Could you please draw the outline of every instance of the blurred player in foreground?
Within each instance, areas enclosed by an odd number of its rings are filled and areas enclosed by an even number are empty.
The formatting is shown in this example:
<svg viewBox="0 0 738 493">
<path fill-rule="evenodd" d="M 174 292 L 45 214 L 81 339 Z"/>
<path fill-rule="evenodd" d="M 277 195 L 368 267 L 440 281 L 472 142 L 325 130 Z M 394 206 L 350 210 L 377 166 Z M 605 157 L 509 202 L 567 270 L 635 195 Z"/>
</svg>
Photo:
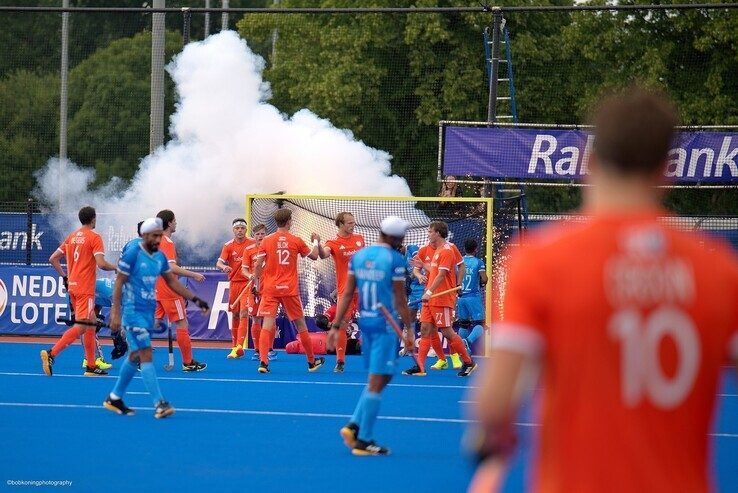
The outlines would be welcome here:
<svg viewBox="0 0 738 493">
<path fill-rule="evenodd" d="M 404 344 L 410 348 L 414 347 L 414 329 L 408 308 L 405 290 L 406 270 L 406 259 L 398 252 L 409 224 L 399 217 L 389 216 L 383 220 L 380 226 L 380 236 L 377 244 L 364 248 L 355 254 L 350 261 L 346 289 L 349 293 L 358 288 L 360 295 L 360 312 L 359 325 L 363 338 L 362 353 L 369 372 L 368 384 L 361 396 L 349 423 L 340 430 L 340 434 L 354 455 L 364 456 L 373 455 L 389 455 L 389 449 L 375 443 L 373 429 L 378 416 L 381 400 L 381 393 L 397 370 L 397 354 L 399 343 L 397 336 L 379 309 L 378 303 L 391 310 L 391 316 L 396 319 L 398 312 L 404 325 Z M 348 312 L 351 298 L 347 296 L 340 299 L 327 342 L 328 349 L 333 348 L 343 326 L 342 322 Z"/>
<path fill-rule="evenodd" d="M 493 351 L 476 391 L 474 413 L 481 422 L 476 441 L 481 462 L 469 491 L 492 491 L 515 444 L 514 422 L 521 398 L 519 391 L 529 363 L 541 365 L 541 417 L 532 484 L 533 491 L 704 492 L 712 490 L 708 461 L 708 443 L 721 365 L 738 355 L 738 261 L 729 248 L 714 240 L 675 229 L 658 219 L 668 213 L 660 208 L 661 191 L 655 187 L 663 183 L 677 118 L 676 110 L 664 97 L 634 86 L 624 92 L 604 98 L 593 114 L 594 146 L 588 165 L 591 187 L 586 190 L 584 211 L 588 218 L 580 224 L 543 228 L 510 258 L 505 297 L 504 320 L 493 327 Z"/>
<path fill-rule="evenodd" d="M 155 323 L 155 288 L 157 280 L 161 276 L 172 291 L 192 301 L 206 314 L 209 308 L 206 302 L 196 297 L 178 281 L 173 273 L 168 260 L 159 250 L 164 228 L 160 218 L 150 218 L 143 222 L 141 229 L 142 239 L 138 248 L 129 248 L 121 257 L 118 264 L 119 273 L 114 286 L 111 313 L 111 330 L 116 332 L 124 328 L 130 352 L 122 366 L 115 386 L 102 405 L 107 409 L 121 415 L 131 415 L 135 412 L 126 406 L 123 401 L 127 387 L 137 371 L 137 363 L 140 363 L 141 376 L 146 387 L 154 402 L 156 418 L 164 418 L 174 413 L 174 408 L 164 399 L 160 389 L 152 359 L 152 352 L 150 335 Z"/>
</svg>

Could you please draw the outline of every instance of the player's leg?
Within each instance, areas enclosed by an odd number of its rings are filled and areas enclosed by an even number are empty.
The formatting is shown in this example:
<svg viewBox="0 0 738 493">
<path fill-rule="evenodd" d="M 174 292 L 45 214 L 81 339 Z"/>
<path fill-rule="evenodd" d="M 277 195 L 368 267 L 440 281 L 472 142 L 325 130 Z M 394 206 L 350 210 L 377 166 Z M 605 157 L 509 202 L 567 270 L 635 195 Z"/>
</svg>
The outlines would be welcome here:
<svg viewBox="0 0 738 493">
<path fill-rule="evenodd" d="M 403 375 L 420 376 L 426 376 L 426 361 L 431 345 L 431 336 L 434 328 L 432 315 L 428 306 L 425 304 L 421 307 L 420 316 L 420 339 L 418 343 L 417 365 L 407 370 L 403 371 Z"/>
<path fill-rule="evenodd" d="M 459 335 L 454 332 L 452 327 L 448 326 L 440 329 L 449 342 L 449 346 L 452 352 L 458 353 L 461 357 L 463 364 L 458 374 L 460 376 L 467 376 L 473 372 L 477 367 L 476 363 L 472 359 Z"/>
<path fill-rule="evenodd" d="M 227 359 L 234 359 L 238 358 L 243 355 L 243 351 L 240 346 L 238 342 L 238 335 L 239 327 L 241 322 L 240 311 L 234 309 L 231 314 L 231 323 L 232 347 L 230 351 L 227 356 Z M 239 349 L 241 353 L 239 357 L 239 355 Z"/>
<path fill-rule="evenodd" d="M 239 324 L 238 326 L 236 343 L 237 351 L 236 356 L 240 358 L 245 355 L 245 350 L 248 345 L 247 336 L 248 338 L 249 320 L 250 319 L 247 307 L 245 301 L 239 301 Z"/>
<path fill-rule="evenodd" d="M 302 304 L 301 300 L 299 296 L 286 296 L 279 298 L 286 315 L 290 321 L 294 323 L 297 331 L 300 342 L 305 352 L 308 363 L 308 371 L 313 372 L 320 368 L 325 362 L 325 357 L 315 357 L 312 340 L 310 337 L 307 326 L 305 322 Z"/>
<path fill-rule="evenodd" d="M 148 391 L 153 401 L 155 408 L 154 417 L 158 419 L 164 418 L 171 415 L 175 412 L 174 408 L 164 399 L 159 386 L 155 368 L 153 362 L 153 356 L 151 348 L 150 338 L 148 341 L 148 347 L 141 348 L 139 355 L 141 366 L 141 374 L 144 384 Z M 148 331 L 145 332 L 148 336 Z"/>
<path fill-rule="evenodd" d="M 192 346 L 184 301 L 182 297 L 172 300 L 163 300 L 159 302 L 163 310 L 164 314 L 175 327 L 176 340 L 182 356 L 182 370 L 186 372 L 195 372 L 204 370 L 208 364 L 196 361 L 193 356 Z M 157 310 L 157 319 L 162 318 Z"/>
<path fill-rule="evenodd" d="M 333 372 L 343 373 L 344 369 L 346 350 L 348 338 L 347 332 L 349 324 L 358 305 L 358 294 L 354 293 L 345 317 L 340 323 L 338 338 L 336 345 L 336 365 Z M 343 295 L 339 294 L 337 303 L 339 303 Z"/>
<path fill-rule="evenodd" d="M 95 327 L 90 325 L 82 326 L 82 338 L 86 363 L 84 376 L 102 376 L 107 375 L 107 371 L 99 368 L 95 365 L 96 357 L 96 338 Z M 94 294 L 92 295 L 81 295 L 75 297 L 75 312 L 77 320 L 86 322 L 89 324 L 94 324 L 96 320 L 94 308 Z"/>
<path fill-rule="evenodd" d="M 150 348 L 150 337 L 148 333 L 145 329 L 128 328 L 124 331 L 129 350 L 129 354 L 122 364 L 118 378 L 113 389 L 102 405 L 107 409 L 118 414 L 125 415 L 133 415 L 134 411 L 126 406 L 123 401 L 123 398 L 130 382 L 137 373 L 140 362 L 140 350 L 148 345 Z"/>
<path fill-rule="evenodd" d="M 258 309 L 257 316 L 262 319 L 262 322 L 258 340 L 254 340 L 255 347 L 258 348 L 260 364 L 257 370 L 261 373 L 268 373 L 268 352 L 273 340 L 273 335 L 275 331 L 277 310 L 279 306 L 279 301 L 274 297 L 268 295 L 261 298 Z"/>
</svg>

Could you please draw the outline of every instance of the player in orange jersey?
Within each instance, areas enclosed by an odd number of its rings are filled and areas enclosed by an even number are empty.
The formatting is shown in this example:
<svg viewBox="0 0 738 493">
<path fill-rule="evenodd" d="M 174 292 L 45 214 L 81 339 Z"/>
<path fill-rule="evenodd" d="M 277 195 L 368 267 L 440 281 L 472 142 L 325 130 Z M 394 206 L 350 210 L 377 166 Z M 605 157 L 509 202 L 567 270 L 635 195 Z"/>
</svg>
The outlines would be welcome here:
<svg viewBox="0 0 738 493">
<path fill-rule="evenodd" d="M 181 352 L 183 365 L 182 370 L 186 372 L 201 371 L 207 367 L 206 363 L 198 362 L 193 358 L 191 340 L 189 335 L 185 301 L 183 297 L 171 290 L 162 277 L 157 280 L 156 292 L 157 304 L 155 316 L 157 325 L 166 316 L 169 322 L 176 326 L 176 341 Z M 199 282 L 204 280 L 203 274 L 185 269 L 177 265 L 177 256 L 175 244 L 170 236 L 176 231 L 177 223 L 174 213 L 170 210 L 162 210 L 155 216 L 163 220 L 164 234 L 158 249 L 165 255 L 169 262 L 172 272 L 177 276 L 187 277 Z"/>
<path fill-rule="evenodd" d="M 421 326 L 421 337 L 418 349 L 417 365 L 403 372 L 404 375 L 422 376 L 426 374 L 425 363 L 429 350 L 434 341 L 438 341 L 438 348 L 434 348 L 444 368 L 448 368 L 438 334 L 439 330 L 448 339 L 450 351 L 460 355 L 463 363 L 457 375 L 465 377 L 472 373 L 477 366 L 469 355 L 461 339 L 452 328 L 454 310 L 458 291 L 452 291 L 458 287 L 457 268 L 462 279 L 464 274 L 463 258 L 455 245 L 447 241 L 448 225 L 442 221 L 434 221 L 430 223 L 428 232 L 429 244 L 420 249 L 417 258 L 419 262 L 430 257 L 430 263 L 426 264 L 427 276 L 426 290 L 421 299 L 423 303 L 420 316 Z"/>
<path fill-rule="evenodd" d="M 242 267 L 243 275 L 253 283 L 247 295 L 247 308 L 248 312 L 251 317 L 252 339 L 254 350 L 252 357 L 254 361 L 260 360 L 259 355 L 259 342 L 263 318 L 258 315 L 259 303 L 261 295 L 257 290 L 258 286 L 263 285 L 263 283 L 258 282 L 254 273 L 255 262 L 258 257 L 258 248 L 267 232 L 265 224 L 257 224 L 253 229 L 253 237 L 256 242 L 254 248 L 249 250 L 249 254 L 244 256 Z M 276 352 L 272 348 L 272 342 L 269 346 L 268 359 L 271 360 L 276 359 Z"/>
<path fill-rule="evenodd" d="M 69 294 L 70 302 L 74 309 L 75 320 L 88 323 L 89 325 L 76 324 L 66 331 L 55 345 L 49 350 L 42 350 L 40 354 L 44 374 L 52 376 L 54 358 L 82 334 L 85 357 L 92 365 L 85 368 L 84 376 L 98 376 L 107 375 L 106 371 L 95 366 L 95 326 L 96 318 L 94 309 L 95 305 L 96 271 L 98 267 L 103 270 L 114 271 L 116 267 L 104 259 L 105 252 L 103 240 L 94 230 L 96 223 L 96 212 L 93 207 L 87 206 L 79 210 L 78 217 L 82 226 L 68 236 L 60 246 L 49 258 L 49 262 L 62 277 Z M 61 264 L 61 257 L 66 257 L 67 272 L 65 272 Z"/>
<path fill-rule="evenodd" d="M 352 255 L 365 246 L 365 241 L 362 235 L 353 233 L 356 223 L 354 216 L 348 212 L 340 212 L 336 217 L 335 221 L 338 231 L 335 239 L 326 241 L 325 246 L 320 248 L 319 255 L 322 260 L 332 255 L 335 264 L 336 276 L 337 305 L 345 294 L 352 298 L 345 317 L 341 324 L 336 345 L 336 365 L 333 372 L 343 373 L 344 369 L 347 340 L 347 328 L 357 309 L 358 301 L 358 296 L 355 290 L 351 293 L 346 293 L 345 289 L 348 277 L 348 266 Z"/>
<path fill-rule="evenodd" d="M 493 325 L 493 350 L 476 393 L 474 412 L 481 421 L 477 444 L 481 462 L 469 491 L 486 491 L 497 482 L 514 442 L 514 420 L 520 403 L 520 381 L 529 363 L 541 365 L 540 421 L 531 489 L 541 492 L 601 491 L 634 492 L 705 492 L 713 490 L 708 461 L 710 432 L 721 365 L 738 357 L 738 259 L 729 248 L 712 239 L 677 229 L 660 220 L 667 213 L 660 208 L 661 191 L 655 187 L 664 183 L 677 119 L 676 109 L 662 96 L 634 86 L 621 93 L 604 97 L 593 114 L 594 144 L 588 163 L 590 185 L 584 199 L 585 222 L 570 226 L 561 224 L 542 229 L 510 257 L 504 302 L 504 320 Z"/>
<path fill-rule="evenodd" d="M 232 223 L 234 238 L 225 243 L 215 265 L 229 276 L 229 299 L 228 304 L 232 317 L 232 349 L 226 357 L 230 359 L 241 358 L 244 354 L 244 342 L 248 329 L 247 293 L 243 291 L 251 288 L 248 278 L 243 275 L 241 268 L 243 259 L 248 256 L 250 251 L 255 251 L 256 242 L 252 239 L 246 237 L 246 221 L 242 218 L 235 218 Z"/>
<path fill-rule="evenodd" d="M 273 341 L 277 311 L 281 304 L 290 321 L 294 323 L 308 360 L 308 371 L 315 371 L 326 362 L 323 357 L 315 357 L 305 321 L 302 303 L 299 292 L 298 267 L 298 257 L 303 256 L 314 260 L 319 257 L 320 237 L 314 233 L 310 236 L 314 245 L 312 249 L 300 238 L 288 232 L 292 225 L 292 211 L 288 209 L 278 209 L 273 216 L 278 228 L 276 232 L 265 237 L 260 244 L 254 272 L 260 283 L 261 298 L 258 315 L 264 319 L 259 341 L 260 359 L 259 373 L 269 373 L 268 360 L 268 351 Z"/>
</svg>

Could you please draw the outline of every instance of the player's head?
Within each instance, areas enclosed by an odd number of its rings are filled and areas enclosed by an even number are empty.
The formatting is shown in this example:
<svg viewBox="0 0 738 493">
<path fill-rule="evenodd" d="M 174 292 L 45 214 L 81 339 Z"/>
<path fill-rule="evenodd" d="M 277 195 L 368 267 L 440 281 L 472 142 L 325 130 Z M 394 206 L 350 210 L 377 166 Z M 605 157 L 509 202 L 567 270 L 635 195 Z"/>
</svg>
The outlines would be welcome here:
<svg viewBox="0 0 738 493">
<path fill-rule="evenodd" d="M 261 223 L 256 225 L 253 228 L 253 238 L 258 242 L 259 242 L 265 237 L 267 233 L 267 229 L 265 224 Z"/>
<path fill-rule="evenodd" d="M 354 230 L 356 224 L 355 219 L 352 213 L 348 212 L 341 212 L 337 214 L 335 220 L 335 224 L 338 228 L 340 233 L 347 234 L 352 234 Z"/>
<path fill-rule="evenodd" d="M 137 223 L 137 233 L 138 237 L 141 237 L 142 235 L 141 231 L 141 227 L 144 222 L 145 221 L 141 221 Z"/>
<path fill-rule="evenodd" d="M 289 229 L 291 227 L 292 219 L 292 212 L 290 209 L 286 209 L 278 209 L 274 214 L 274 218 L 276 223 L 279 228 L 285 228 Z"/>
<path fill-rule="evenodd" d="M 671 147 L 675 127 L 679 121 L 676 109 L 664 95 L 638 86 L 632 86 L 624 91 L 607 95 L 595 108 L 589 120 L 595 126 L 593 151 L 590 157 L 590 170 L 596 185 L 600 179 L 635 180 L 652 184 L 661 183 L 666 165 L 668 152 Z"/>
<path fill-rule="evenodd" d="M 408 222 L 401 218 L 396 216 L 388 216 L 383 219 L 380 225 L 380 242 L 390 245 L 393 248 L 398 250 L 402 245 L 406 232 L 409 226 Z"/>
<path fill-rule="evenodd" d="M 164 230 L 162 218 L 155 217 L 157 218 L 149 218 L 142 222 L 140 230 L 141 232 L 142 242 L 145 248 L 150 252 L 154 252 L 158 251 Z"/>
<path fill-rule="evenodd" d="M 464 246 L 465 253 L 469 255 L 473 255 L 477 253 L 478 244 L 476 240 L 472 238 L 470 238 L 465 241 Z"/>
<path fill-rule="evenodd" d="M 174 214 L 172 210 L 165 209 L 157 213 L 156 217 L 161 219 L 162 221 L 164 231 L 170 233 L 174 233 L 176 230 L 177 222 Z"/>
<path fill-rule="evenodd" d="M 432 221 L 429 226 L 428 233 L 428 238 L 430 243 L 434 244 L 438 243 L 442 243 L 447 238 L 448 234 L 448 226 L 446 222 L 440 221 Z"/>
<path fill-rule="evenodd" d="M 232 228 L 235 239 L 241 240 L 245 238 L 246 234 L 246 220 L 242 218 L 237 218 L 232 221 Z"/>
<path fill-rule="evenodd" d="M 93 228 L 95 227 L 96 219 L 96 212 L 94 208 L 90 206 L 85 206 L 80 209 L 78 213 L 78 217 L 81 224 Z"/>
</svg>

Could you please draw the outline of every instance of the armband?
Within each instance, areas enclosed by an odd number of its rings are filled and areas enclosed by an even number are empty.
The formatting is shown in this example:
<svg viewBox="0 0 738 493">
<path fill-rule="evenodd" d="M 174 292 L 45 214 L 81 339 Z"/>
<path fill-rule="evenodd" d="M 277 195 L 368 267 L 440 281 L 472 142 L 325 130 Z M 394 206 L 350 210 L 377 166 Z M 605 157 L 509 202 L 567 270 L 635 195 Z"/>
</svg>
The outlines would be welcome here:
<svg viewBox="0 0 738 493">
<path fill-rule="evenodd" d="M 425 294 L 429 296 L 432 296 L 433 292 L 429 289 L 425 291 Z"/>
</svg>

